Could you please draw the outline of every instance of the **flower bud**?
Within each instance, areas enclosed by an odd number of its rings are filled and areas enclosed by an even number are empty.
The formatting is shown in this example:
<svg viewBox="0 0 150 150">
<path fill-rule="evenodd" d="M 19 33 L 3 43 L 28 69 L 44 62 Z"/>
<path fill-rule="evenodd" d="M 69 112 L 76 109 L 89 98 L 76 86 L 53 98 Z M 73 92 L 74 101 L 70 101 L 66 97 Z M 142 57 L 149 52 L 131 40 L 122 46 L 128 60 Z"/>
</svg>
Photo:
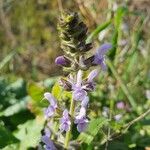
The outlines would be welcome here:
<svg viewBox="0 0 150 150">
<path fill-rule="evenodd" d="M 66 80 L 62 78 L 61 78 L 59 82 L 60 86 L 61 86 L 67 91 L 71 91 L 72 87 L 70 83 L 71 82 L 69 82 Z"/>
<path fill-rule="evenodd" d="M 65 66 L 65 67 L 69 67 L 71 64 L 69 59 L 68 59 L 64 56 L 59 56 L 55 59 L 55 63 L 58 65 Z"/>
</svg>

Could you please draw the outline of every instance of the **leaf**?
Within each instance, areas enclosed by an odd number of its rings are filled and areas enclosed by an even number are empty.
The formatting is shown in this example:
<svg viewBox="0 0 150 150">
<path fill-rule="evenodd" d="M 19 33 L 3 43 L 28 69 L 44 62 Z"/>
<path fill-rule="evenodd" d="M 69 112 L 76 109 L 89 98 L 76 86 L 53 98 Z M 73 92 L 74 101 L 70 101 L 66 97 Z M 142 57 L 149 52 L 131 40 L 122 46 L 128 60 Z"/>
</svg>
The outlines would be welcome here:
<svg viewBox="0 0 150 150">
<path fill-rule="evenodd" d="M 1 150 L 18 150 L 19 148 L 19 144 L 18 143 L 16 144 L 12 144 L 8 145 Z"/>
<path fill-rule="evenodd" d="M 119 38 L 121 34 L 121 32 L 122 32 L 120 28 L 123 18 L 123 17 L 127 11 L 127 8 L 125 7 L 119 7 L 116 12 L 115 14 L 114 21 L 114 28 L 115 28 L 112 38 L 112 46 L 113 46 L 110 52 L 109 51 L 109 56 L 111 60 L 114 60 L 116 53 L 118 45 Z"/>
<path fill-rule="evenodd" d="M 10 106 L 4 110 L 5 111 L 0 112 L 0 117 L 3 116 L 8 116 L 6 117 L 11 116 L 21 111 L 26 109 L 27 108 L 26 104 L 27 106 L 28 97 L 24 97 L 26 98 L 21 99 L 21 101 L 20 101 L 15 104 Z"/>
<path fill-rule="evenodd" d="M 65 91 L 64 90 L 60 85 L 56 82 L 53 87 L 52 90 L 52 94 L 58 101 L 62 100 L 66 100 L 71 99 L 72 95 L 71 92 Z"/>
<path fill-rule="evenodd" d="M 35 83 L 30 83 L 27 88 L 28 93 L 31 97 L 32 99 L 38 102 L 42 102 L 41 101 L 43 98 L 44 92 L 44 88 Z"/>
<path fill-rule="evenodd" d="M 43 129 L 44 123 L 44 121 L 41 117 L 39 120 L 35 119 L 34 120 L 30 120 L 23 124 L 18 126 L 18 130 L 14 133 L 14 136 L 20 140 L 20 146 L 19 144 L 20 150 L 25 150 L 30 147 L 31 147 L 35 148 L 38 144 L 40 140 L 41 136 L 41 130 Z"/>
<path fill-rule="evenodd" d="M 108 21 L 104 23 L 99 25 L 88 37 L 86 41 L 88 43 L 90 43 L 93 39 L 95 37 L 102 31 L 108 27 L 111 23 L 111 20 Z"/>
<path fill-rule="evenodd" d="M 63 91 L 62 87 L 56 82 L 52 88 L 52 92 L 51 92 L 54 97 L 58 100 L 59 100 Z"/>
<path fill-rule="evenodd" d="M 96 136 L 100 129 L 101 127 L 102 129 L 102 126 L 108 122 L 108 119 L 104 118 L 97 118 L 99 119 L 95 119 L 91 120 L 86 131 L 80 134 L 77 140 L 83 142 L 84 142 L 88 144 L 90 144 L 93 140 L 95 136 Z"/>
<path fill-rule="evenodd" d="M 2 148 L 9 144 L 16 143 L 20 141 L 15 137 L 13 136 L 11 132 L 4 127 L 5 126 L 0 125 L 0 148 Z"/>
</svg>

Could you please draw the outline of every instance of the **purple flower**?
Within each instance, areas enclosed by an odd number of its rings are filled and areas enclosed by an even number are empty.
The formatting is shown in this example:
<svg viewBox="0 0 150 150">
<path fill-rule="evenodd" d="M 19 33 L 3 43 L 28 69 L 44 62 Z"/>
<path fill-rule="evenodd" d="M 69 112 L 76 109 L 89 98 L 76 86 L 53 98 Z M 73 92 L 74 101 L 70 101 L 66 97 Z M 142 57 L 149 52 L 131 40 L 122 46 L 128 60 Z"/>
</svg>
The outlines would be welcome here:
<svg viewBox="0 0 150 150">
<path fill-rule="evenodd" d="M 48 136 L 45 135 L 41 137 L 43 138 L 41 139 L 42 141 L 45 145 L 44 148 L 45 146 L 45 150 L 56 150 L 56 148 L 53 143 Z"/>
<path fill-rule="evenodd" d="M 59 56 L 55 59 L 55 63 L 58 65 L 67 66 L 65 67 L 70 66 L 70 62 L 66 57 L 62 56 Z"/>
<path fill-rule="evenodd" d="M 116 106 L 118 109 L 124 109 L 125 107 L 125 103 L 121 101 L 117 103 Z"/>
<path fill-rule="evenodd" d="M 45 133 L 44 137 L 43 135 L 41 139 L 42 141 L 45 145 L 44 146 L 46 150 L 56 150 L 56 148 L 53 143 L 50 139 L 50 136 L 51 134 L 48 128 L 45 128 Z"/>
<path fill-rule="evenodd" d="M 104 70 L 104 72 L 107 68 L 105 61 L 105 55 L 108 50 L 112 48 L 112 45 L 108 43 L 103 44 L 102 46 L 98 48 L 96 54 L 95 53 L 93 64 L 97 64 L 101 65 L 102 70 Z"/>
<path fill-rule="evenodd" d="M 81 101 L 87 97 L 87 92 L 83 89 L 82 84 L 82 72 L 80 69 L 77 74 L 77 76 L 76 83 L 74 84 L 72 84 L 73 94 L 73 99 L 77 101 Z"/>
<path fill-rule="evenodd" d="M 88 104 L 89 101 L 89 97 L 88 96 L 84 99 L 83 100 L 81 103 L 81 107 L 82 107 L 86 108 Z"/>
<path fill-rule="evenodd" d="M 96 85 L 94 81 L 93 81 L 95 77 L 97 77 L 99 73 L 100 72 L 96 69 L 94 70 L 92 70 L 89 74 L 87 78 L 87 80 L 84 85 L 83 88 L 87 91 L 93 91 L 95 89 L 95 85 Z"/>
<path fill-rule="evenodd" d="M 56 99 L 53 97 L 51 93 L 46 92 L 44 95 L 44 98 L 48 100 L 50 104 L 47 109 L 46 108 L 44 112 L 46 117 L 47 118 L 53 116 L 57 107 Z"/>
<path fill-rule="evenodd" d="M 63 116 L 60 120 L 60 128 L 61 132 L 66 131 L 66 133 L 69 129 L 70 131 L 71 120 L 70 122 L 69 114 L 67 109 L 65 109 L 63 113 Z"/>
<path fill-rule="evenodd" d="M 83 107 L 81 107 L 79 114 L 79 115 L 75 117 L 75 119 L 74 123 L 77 124 L 77 128 L 78 132 L 82 132 L 85 131 L 86 127 L 87 129 L 88 119 L 86 117 L 86 109 Z"/>
</svg>

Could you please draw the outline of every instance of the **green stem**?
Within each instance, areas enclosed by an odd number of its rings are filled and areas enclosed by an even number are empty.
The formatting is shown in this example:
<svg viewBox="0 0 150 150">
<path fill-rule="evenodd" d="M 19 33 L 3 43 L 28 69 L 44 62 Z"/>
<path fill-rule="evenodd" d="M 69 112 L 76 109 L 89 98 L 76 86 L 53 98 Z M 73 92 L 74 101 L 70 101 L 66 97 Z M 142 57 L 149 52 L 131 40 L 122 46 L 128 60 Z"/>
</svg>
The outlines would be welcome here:
<svg viewBox="0 0 150 150">
<path fill-rule="evenodd" d="M 75 103 L 72 97 L 70 107 L 70 112 L 69 112 L 71 117 L 71 121 L 70 130 L 66 132 L 66 136 L 64 146 L 65 149 L 68 149 L 68 147 L 70 139 L 72 128 L 73 124 L 73 120 L 75 105 Z"/>
</svg>

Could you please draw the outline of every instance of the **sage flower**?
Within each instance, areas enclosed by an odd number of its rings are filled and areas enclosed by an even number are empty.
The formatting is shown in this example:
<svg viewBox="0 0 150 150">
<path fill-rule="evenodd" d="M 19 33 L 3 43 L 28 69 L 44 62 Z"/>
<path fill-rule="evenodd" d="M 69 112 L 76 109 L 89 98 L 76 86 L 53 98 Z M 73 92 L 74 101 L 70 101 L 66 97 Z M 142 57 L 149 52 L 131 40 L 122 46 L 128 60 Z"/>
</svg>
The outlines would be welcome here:
<svg viewBox="0 0 150 150">
<path fill-rule="evenodd" d="M 51 139 L 50 141 L 50 132 L 46 127 L 45 131 L 45 135 L 43 136 L 42 136 L 41 140 L 45 145 L 44 146 L 45 150 L 57 150 L 56 147 L 55 147 L 53 142 L 52 141 Z"/>
<path fill-rule="evenodd" d="M 55 111 L 57 107 L 56 99 L 53 97 L 51 93 L 46 92 L 44 95 L 44 98 L 48 100 L 50 104 L 48 107 L 48 108 L 45 109 L 44 114 L 45 112 L 45 117 L 48 118 L 54 115 Z"/>
<path fill-rule="evenodd" d="M 64 56 L 58 56 L 55 60 L 55 64 L 63 66 L 68 67 L 70 66 L 70 62 L 69 59 L 68 59 Z"/>
<path fill-rule="evenodd" d="M 86 109 L 83 107 L 81 107 L 79 114 L 79 115 L 75 117 L 75 119 L 74 123 L 77 124 L 77 128 L 78 132 L 82 132 L 85 131 L 86 127 L 87 129 L 88 119 L 86 117 Z"/>
<path fill-rule="evenodd" d="M 112 45 L 108 43 L 107 43 L 105 44 L 104 44 L 100 47 L 98 48 L 95 55 L 94 54 L 94 59 L 93 64 L 101 65 L 102 70 L 104 70 L 104 72 L 107 68 L 105 61 L 105 56 L 106 52 L 112 48 Z"/>
<path fill-rule="evenodd" d="M 72 85 L 73 93 L 73 99 L 77 101 L 81 101 L 87 97 L 87 92 L 83 89 L 82 84 L 82 72 L 80 69 L 77 74 L 77 76 L 76 83 Z"/>
<path fill-rule="evenodd" d="M 96 85 L 94 81 L 94 78 L 98 76 L 99 72 L 96 68 L 95 70 L 92 70 L 89 74 L 86 81 L 85 82 L 83 88 L 84 89 L 87 91 L 93 91 L 94 90 Z"/>
<path fill-rule="evenodd" d="M 61 132 L 66 131 L 66 133 L 69 129 L 70 131 L 71 120 L 70 122 L 69 114 L 67 109 L 65 109 L 63 113 L 63 116 L 60 120 L 60 128 Z"/>
</svg>

